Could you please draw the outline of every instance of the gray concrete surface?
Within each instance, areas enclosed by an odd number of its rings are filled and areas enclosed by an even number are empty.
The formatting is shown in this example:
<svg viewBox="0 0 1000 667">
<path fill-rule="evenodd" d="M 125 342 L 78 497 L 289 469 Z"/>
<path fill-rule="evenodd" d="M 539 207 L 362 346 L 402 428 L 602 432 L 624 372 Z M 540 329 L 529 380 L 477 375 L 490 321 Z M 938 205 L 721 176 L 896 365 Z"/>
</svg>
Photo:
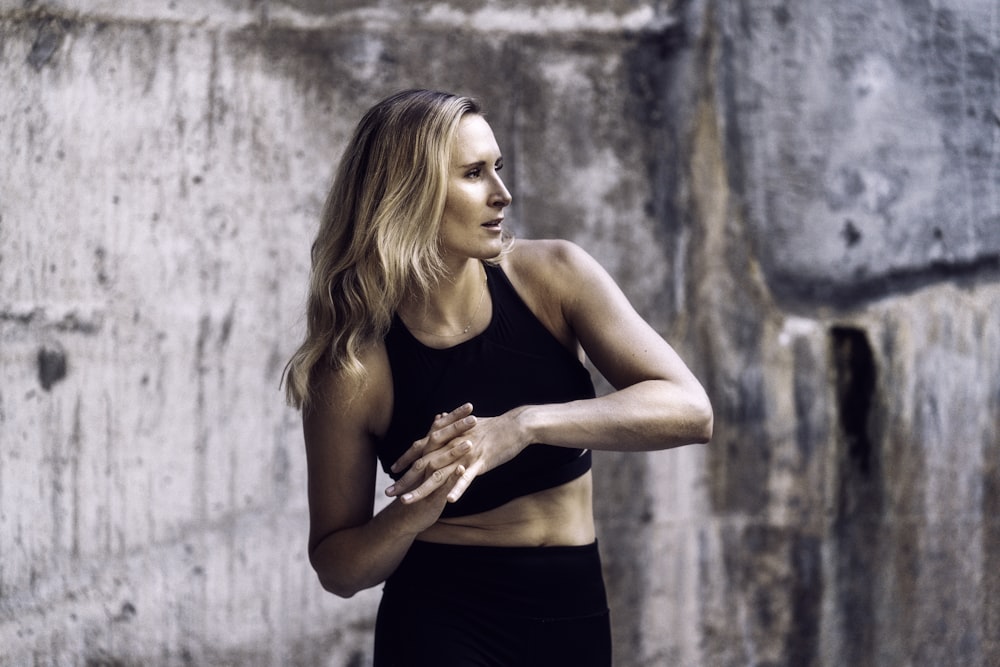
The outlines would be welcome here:
<svg viewBox="0 0 1000 667">
<path fill-rule="evenodd" d="M 0 471 L 0 665 L 368 665 L 377 590 L 343 601 L 322 592 L 307 564 L 303 457 L 297 414 L 283 406 L 277 379 L 299 336 L 309 243 L 335 159 L 362 110 L 398 87 L 431 86 L 481 96 L 505 154 L 514 228 L 521 237 L 571 237 L 603 261 L 638 307 L 703 377 L 717 409 L 713 444 L 651 455 L 597 455 L 597 515 L 612 602 L 617 665 L 991 665 L 1000 662 L 1000 434 L 1000 9 L 991 0 L 843 3 L 686 0 L 674 2 L 440 3 L 227 0 L 0 2 Z"/>
</svg>

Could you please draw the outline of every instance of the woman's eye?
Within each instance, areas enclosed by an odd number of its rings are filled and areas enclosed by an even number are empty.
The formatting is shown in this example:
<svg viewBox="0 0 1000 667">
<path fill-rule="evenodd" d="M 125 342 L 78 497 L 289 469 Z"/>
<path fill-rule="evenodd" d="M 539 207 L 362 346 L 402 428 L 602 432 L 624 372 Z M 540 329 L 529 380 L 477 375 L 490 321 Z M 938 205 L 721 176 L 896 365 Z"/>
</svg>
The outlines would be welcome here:
<svg viewBox="0 0 1000 667">
<path fill-rule="evenodd" d="M 478 178 L 481 174 L 481 169 L 477 168 L 469 171 L 466 175 L 469 178 Z"/>
<path fill-rule="evenodd" d="M 494 167 L 495 171 L 501 171 L 503 168 L 504 164 L 502 161 L 498 161 Z"/>
</svg>

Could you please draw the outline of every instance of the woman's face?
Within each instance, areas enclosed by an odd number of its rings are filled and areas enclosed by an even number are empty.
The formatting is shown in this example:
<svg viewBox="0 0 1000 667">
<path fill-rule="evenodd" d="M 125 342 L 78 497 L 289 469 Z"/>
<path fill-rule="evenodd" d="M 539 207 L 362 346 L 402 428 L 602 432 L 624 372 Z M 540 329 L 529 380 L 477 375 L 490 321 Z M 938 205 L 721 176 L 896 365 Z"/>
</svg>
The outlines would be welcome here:
<svg viewBox="0 0 1000 667">
<path fill-rule="evenodd" d="M 498 175 L 504 161 L 491 128 L 482 116 L 469 113 L 460 122 L 452 149 L 451 159 L 447 176 L 447 195 L 440 230 L 440 242 L 445 260 L 459 261 L 470 258 L 487 259 L 498 256 L 502 249 L 501 230 L 505 208 L 511 203 L 511 196 Z"/>
</svg>

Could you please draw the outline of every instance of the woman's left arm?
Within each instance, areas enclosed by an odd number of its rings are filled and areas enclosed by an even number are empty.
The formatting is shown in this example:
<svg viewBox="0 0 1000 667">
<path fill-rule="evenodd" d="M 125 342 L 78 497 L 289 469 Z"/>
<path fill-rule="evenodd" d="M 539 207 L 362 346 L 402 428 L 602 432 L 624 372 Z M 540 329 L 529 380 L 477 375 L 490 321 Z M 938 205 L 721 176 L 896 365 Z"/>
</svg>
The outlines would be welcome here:
<svg viewBox="0 0 1000 667">
<path fill-rule="evenodd" d="M 561 304 L 562 317 L 593 364 L 617 391 L 598 398 L 567 403 L 527 406 L 516 417 L 530 442 L 598 450 L 637 451 L 661 450 L 688 444 L 708 442 L 712 436 L 713 414 L 710 402 L 702 386 L 672 347 L 635 311 L 622 291 L 600 264 L 578 246 L 568 242 L 548 242 L 545 254 L 549 257 L 542 272 L 550 295 Z"/>
</svg>

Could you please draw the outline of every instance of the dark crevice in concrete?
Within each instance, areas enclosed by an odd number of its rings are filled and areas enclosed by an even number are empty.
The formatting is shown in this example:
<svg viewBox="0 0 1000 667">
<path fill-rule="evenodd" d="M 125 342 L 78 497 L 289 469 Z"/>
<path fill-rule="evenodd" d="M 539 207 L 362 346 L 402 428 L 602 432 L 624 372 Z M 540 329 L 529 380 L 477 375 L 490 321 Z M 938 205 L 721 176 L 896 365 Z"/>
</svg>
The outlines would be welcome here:
<svg viewBox="0 0 1000 667">
<path fill-rule="evenodd" d="M 883 489 L 877 428 L 878 392 L 878 369 L 866 330 L 849 326 L 835 326 L 830 331 L 830 346 L 840 432 L 837 456 L 836 514 L 833 518 L 832 533 L 834 590 L 841 626 L 843 664 L 876 665 L 877 633 L 871 620 L 877 618 L 877 590 L 871 585 L 882 569 L 880 550 L 882 532 Z"/>
<path fill-rule="evenodd" d="M 831 340 L 836 378 L 837 405 L 841 431 L 845 441 L 848 457 L 854 469 L 866 475 L 871 472 L 872 440 L 869 427 L 876 380 L 876 368 L 871 348 L 864 330 L 850 327 L 834 327 L 831 331 Z"/>
</svg>

